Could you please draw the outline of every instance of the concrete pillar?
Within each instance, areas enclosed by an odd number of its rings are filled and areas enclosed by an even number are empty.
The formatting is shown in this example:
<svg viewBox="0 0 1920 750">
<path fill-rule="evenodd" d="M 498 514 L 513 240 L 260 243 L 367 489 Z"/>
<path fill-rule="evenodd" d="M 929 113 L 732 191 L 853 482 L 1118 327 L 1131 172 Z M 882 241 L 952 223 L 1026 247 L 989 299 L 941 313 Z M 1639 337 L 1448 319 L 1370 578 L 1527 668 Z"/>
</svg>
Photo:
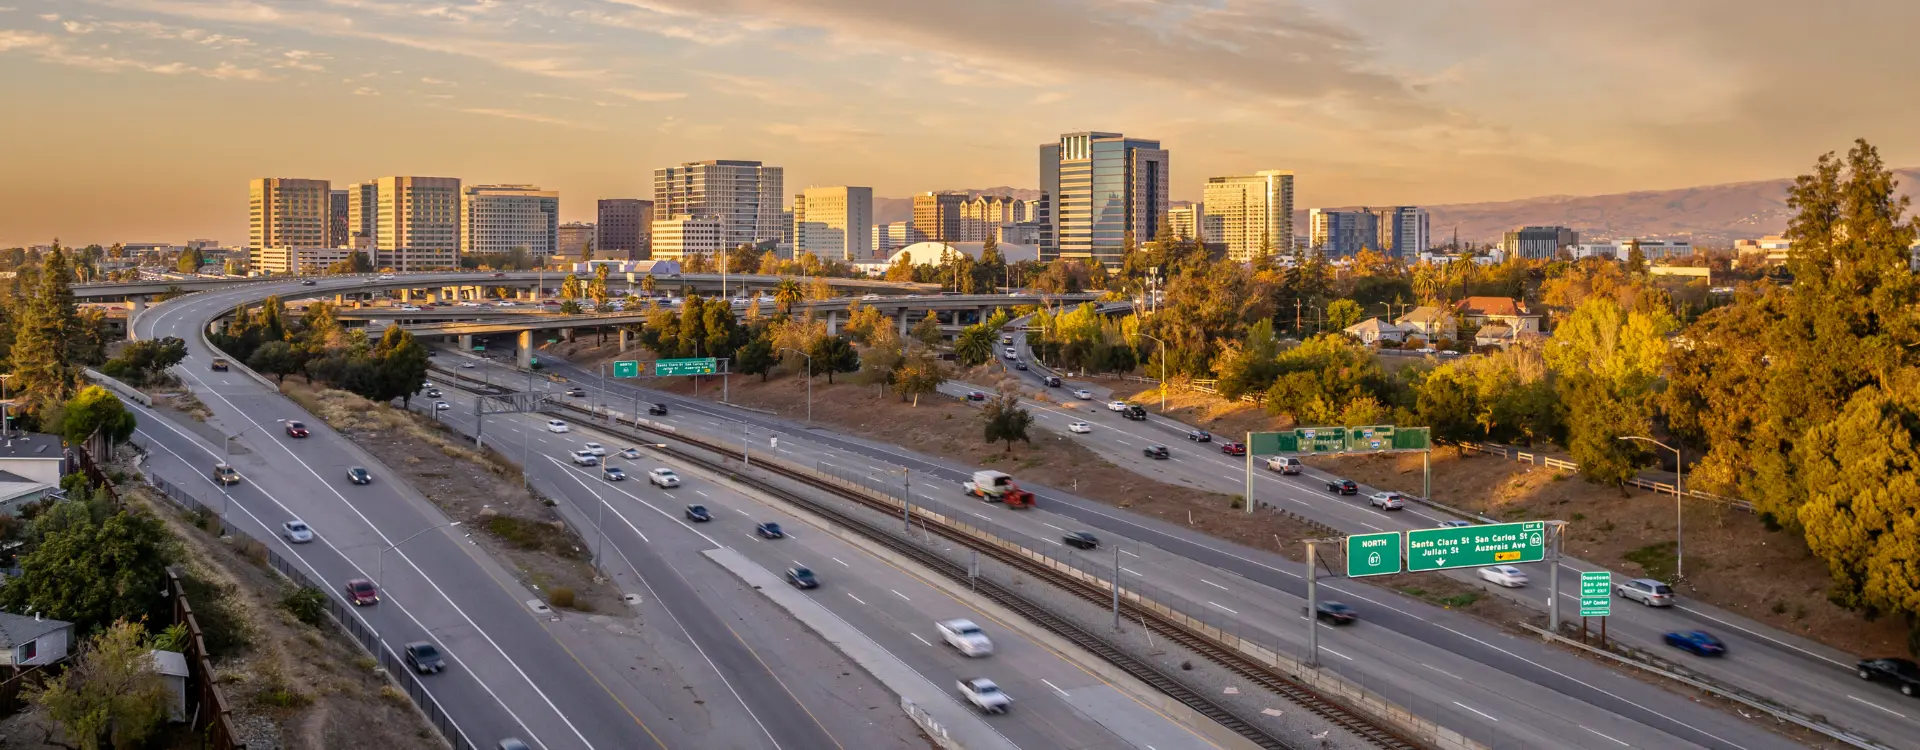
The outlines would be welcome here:
<svg viewBox="0 0 1920 750">
<path fill-rule="evenodd" d="M 530 368 L 532 363 L 533 330 L 523 330 L 518 335 L 517 343 L 518 347 L 517 354 L 517 365 L 522 368 Z"/>
<path fill-rule="evenodd" d="M 441 295 L 440 290 L 434 289 L 436 290 L 431 290 L 426 293 L 427 301 L 430 304 L 438 304 L 441 300 Z"/>
<path fill-rule="evenodd" d="M 899 332 L 899 336 L 903 339 L 908 335 L 909 327 L 907 318 L 908 314 L 907 309 L 903 308 L 898 311 L 896 318 L 898 322 Z"/>
<path fill-rule="evenodd" d="M 334 301 L 334 305 L 337 307 L 342 307 L 345 303 L 345 293 L 336 293 Z"/>
<path fill-rule="evenodd" d="M 840 312 L 837 310 L 829 310 L 827 313 L 827 334 L 831 336 L 838 334 L 839 330 Z"/>
<path fill-rule="evenodd" d="M 983 323 L 990 317 L 992 307 L 987 306 L 979 306 L 976 311 L 976 323 Z"/>
<path fill-rule="evenodd" d="M 458 336 L 458 343 L 459 349 L 463 352 L 471 352 L 473 349 L 473 336 L 470 334 L 462 334 Z"/>
<path fill-rule="evenodd" d="M 143 312 L 146 308 L 147 300 L 145 296 L 140 296 L 136 295 L 128 298 L 129 319 Z"/>
<path fill-rule="evenodd" d="M 623 327 L 618 329 L 618 351 L 622 353 L 628 352 L 630 332 L 627 328 Z"/>
</svg>

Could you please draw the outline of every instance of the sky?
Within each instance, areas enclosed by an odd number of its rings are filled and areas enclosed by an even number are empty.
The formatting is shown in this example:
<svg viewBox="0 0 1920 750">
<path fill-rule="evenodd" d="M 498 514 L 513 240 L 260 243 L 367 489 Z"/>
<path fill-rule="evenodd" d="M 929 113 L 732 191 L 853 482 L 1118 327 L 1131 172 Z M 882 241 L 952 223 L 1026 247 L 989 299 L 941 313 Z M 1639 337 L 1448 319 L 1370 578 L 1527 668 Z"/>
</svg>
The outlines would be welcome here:
<svg viewBox="0 0 1920 750">
<path fill-rule="evenodd" d="M 275 175 L 348 183 L 391 174 L 459 177 L 469 183 L 530 183 L 561 191 L 563 220 L 591 220 L 597 197 L 650 197 L 653 169 L 685 161 L 749 158 L 784 167 L 789 194 L 809 185 L 866 185 L 885 197 L 935 189 L 1037 186 L 1037 146 L 1067 131 L 1104 130 L 1160 140 L 1172 153 L 1173 198 L 1197 201 L 1207 176 L 1294 170 L 1298 206 L 1442 204 L 1559 194 L 1588 195 L 1782 177 L 1804 172 L 1817 156 L 1865 136 L 1896 166 L 1920 164 L 1920 82 L 1902 62 L 1920 5 L 1902 0 L 1608 0 L 612 0 L 0 0 L 0 244 L 245 241 L 247 180 Z"/>
</svg>

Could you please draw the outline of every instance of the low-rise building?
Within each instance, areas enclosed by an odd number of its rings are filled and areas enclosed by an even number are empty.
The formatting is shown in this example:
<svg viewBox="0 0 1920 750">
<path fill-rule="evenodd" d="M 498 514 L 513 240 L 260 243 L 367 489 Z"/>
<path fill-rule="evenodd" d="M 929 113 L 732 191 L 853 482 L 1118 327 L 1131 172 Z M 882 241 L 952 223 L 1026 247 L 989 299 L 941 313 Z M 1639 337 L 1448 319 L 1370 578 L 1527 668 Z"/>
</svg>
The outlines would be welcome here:
<svg viewBox="0 0 1920 750">
<path fill-rule="evenodd" d="M 1528 310 L 1523 302 L 1511 298 L 1475 296 L 1465 298 L 1455 305 L 1454 312 L 1470 325 L 1483 326 L 1491 324 L 1508 326 L 1517 332 L 1538 332 L 1542 330 L 1542 315 Z"/>
<path fill-rule="evenodd" d="M 1348 327 L 1343 331 L 1365 344 L 1373 345 L 1383 341 L 1391 341 L 1397 343 L 1405 340 L 1407 331 L 1398 325 L 1374 317 Z"/>
<path fill-rule="evenodd" d="M 1450 309 L 1437 306 L 1420 306 L 1404 314 L 1394 322 L 1403 332 L 1403 337 L 1408 334 L 1415 334 L 1430 339 L 1441 337 L 1451 338 L 1457 331 L 1457 319 Z"/>
<path fill-rule="evenodd" d="M 1483 325 L 1476 331 L 1474 344 L 1479 347 L 1496 346 L 1504 349 L 1512 344 L 1516 336 L 1514 329 L 1506 325 L 1497 324 Z"/>
<path fill-rule="evenodd" d="M 915 243 L 897 251 L 888 258 L 889 266 L 904 256 L 911 265 L 939 265 L 950 252 L 969 256 L 977 261 L 983 256 L 984 242 L 929 242 Z M 1029 261 L 1037 261 L 1039 257 L 1039 246 L 1025 245 L 1000 244 L 996 250 L 1007 264 Z"/>
<path fill-rule="evenodd" d="M 0 666 L 19 668 L 56 663 L 66 658 L 72 646 L 72 623 L 40 617 L 0 612 Z"/>
</svg>

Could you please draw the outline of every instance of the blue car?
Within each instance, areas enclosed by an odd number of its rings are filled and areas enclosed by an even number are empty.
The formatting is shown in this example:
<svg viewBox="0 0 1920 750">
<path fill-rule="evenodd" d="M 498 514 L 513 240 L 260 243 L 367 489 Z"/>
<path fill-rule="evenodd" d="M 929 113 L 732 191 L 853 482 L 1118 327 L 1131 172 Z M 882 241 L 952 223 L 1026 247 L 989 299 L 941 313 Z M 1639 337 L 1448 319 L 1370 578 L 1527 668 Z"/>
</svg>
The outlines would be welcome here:
<svg viewBox="0 0 1920 750">
<path fill-rule="evenodd" d="M 1724 643 L 1712 635 L 1703 631 L 1686 631 L 1665 633 L 1664 639 L 1668 645 L 1705 657 L 1715 657 L 1725 655 L 1727 649 Z"/>
</svg>

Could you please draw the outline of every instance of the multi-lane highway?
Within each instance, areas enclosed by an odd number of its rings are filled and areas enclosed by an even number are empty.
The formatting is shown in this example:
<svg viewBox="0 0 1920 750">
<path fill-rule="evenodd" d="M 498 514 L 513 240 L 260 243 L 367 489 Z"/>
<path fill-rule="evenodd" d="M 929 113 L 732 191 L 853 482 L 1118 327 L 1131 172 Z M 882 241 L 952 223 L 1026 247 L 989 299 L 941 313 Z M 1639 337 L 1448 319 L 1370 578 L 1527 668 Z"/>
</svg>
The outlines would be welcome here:
<svg viewBox="0 0 1920 750">
<path fill-rule="evenodd" d="M 1360 627 L 1323 631 L 1328 667 L 1385 692 L 1406 697 L 1416 710 L 1460 732 L 1516 746 L 1789 748 L 1796 744 L 1739 718 L 1680 699 L 1675 694 L 1601 668 L 1528 639 L 1516 638 L 1467 617 L 1365 584 L 1323 581 L 1327 591 L 1363 609 Z M 1049 488 L 1038 487 L 1043 504 L 1034 513 L 994 513 L 992 521 L 1039 540 L 1057 539 L 1062 530 L 1090 528 L 1124 551 L 1124 571 L 1151 586 L 1182 593 L 1194 607 L 1291 651 L 1304 647 L 1304 624 L 1299 615 L 1305 590 L 1296 564 L 1262 551 L 1243 548 Z M 671 405 L 667 423 L 733 441 L 745 430 L 753 443 L 802 462 L 824 463 L 878 475 L 907 466 L 914 470 L 915 501 L 950 512 L 985 515 L 999 508 L 965 501 L 956 484 L 972 470 L 937 458 L 748 411 L 609 381 L 603 394 L 598 376 L 547 356 L 542 361 L 596 398 L 624 407 L 638 397 Z M 562 386 L 536 380 L 537 388 L 558 389 Z"/>
</svg>

